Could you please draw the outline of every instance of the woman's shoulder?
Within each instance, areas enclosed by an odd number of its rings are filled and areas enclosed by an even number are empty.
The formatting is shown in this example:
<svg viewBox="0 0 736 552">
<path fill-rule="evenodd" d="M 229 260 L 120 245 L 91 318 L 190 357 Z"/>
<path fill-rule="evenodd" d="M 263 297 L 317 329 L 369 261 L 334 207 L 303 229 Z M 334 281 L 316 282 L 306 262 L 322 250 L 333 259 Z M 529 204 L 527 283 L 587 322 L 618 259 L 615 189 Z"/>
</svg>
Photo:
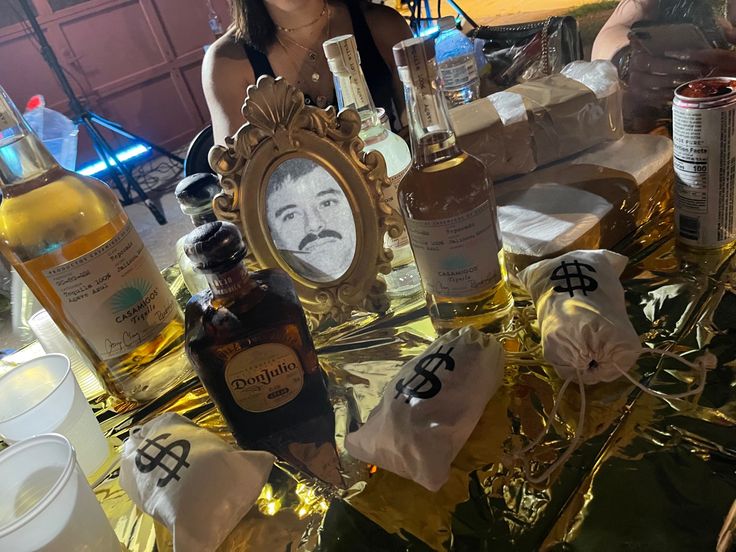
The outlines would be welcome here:
<svg viewBox="0 0 736 552">
<path fill-rule="evenodd" d="M 390 49 L 401 40 L 412 37 L 411 31 L 404 17 L 394 9 L 384 5 L 367 2 L 361 2 L 368 27 L 370 28 L 376 42 L 379 46 Z"/>
<path fill-rule="evenodd" d="M 209 46 L 204 56 L 202 69 L 203 73 L 203 78 L 209 78 L 215 81 L 220 81 L 236 75 L 241 79 L 245 76 L 246 77 L 252 73 L 252 68 L 245 51 L 243 44 L 235 36 L 234 29 L 229 29 L 225 34 L 217 39 L 213 44 Z"/>
<path fill-rule="evenodd" d="M 394 9 L 385 5 L 364 1 L 359 1 L 365 15 L 367 23 L 373 28 L 381 28 L 386 27 L 386 32 L 408 29 L 408 26 L 404 17 Z"/>
</svg>

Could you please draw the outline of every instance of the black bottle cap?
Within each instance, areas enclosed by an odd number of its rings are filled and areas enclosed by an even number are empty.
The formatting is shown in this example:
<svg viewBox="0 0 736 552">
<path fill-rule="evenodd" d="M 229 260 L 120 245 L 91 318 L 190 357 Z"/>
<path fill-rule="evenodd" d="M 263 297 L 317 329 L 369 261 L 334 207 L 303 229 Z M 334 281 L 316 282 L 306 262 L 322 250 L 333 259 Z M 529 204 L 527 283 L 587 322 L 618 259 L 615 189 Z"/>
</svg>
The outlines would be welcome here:
<svg viewBox="0 0 736 552">
<path fill-rule="evenodd" d="M 174 194 L 183 212 L 188 215 L 195 215 L 200 213 L 204 210 L 212 210 L 212 200 L 221 190 L 218 178 L 215 174 L 209 173 L 196 173 L 181 180 L 176 187 Z"/>
<path fill-rule="evenodd" d="M 246 247 L 239 230 L 233 223 L 222 221 L 216 221 L 207 223 L 196 228 L 186 236 L 184 243 L 184 250 L 195 268 L 202 272 L 218 272 L 227 271 L 242 261 L 246 253 Z"/>
</svg>

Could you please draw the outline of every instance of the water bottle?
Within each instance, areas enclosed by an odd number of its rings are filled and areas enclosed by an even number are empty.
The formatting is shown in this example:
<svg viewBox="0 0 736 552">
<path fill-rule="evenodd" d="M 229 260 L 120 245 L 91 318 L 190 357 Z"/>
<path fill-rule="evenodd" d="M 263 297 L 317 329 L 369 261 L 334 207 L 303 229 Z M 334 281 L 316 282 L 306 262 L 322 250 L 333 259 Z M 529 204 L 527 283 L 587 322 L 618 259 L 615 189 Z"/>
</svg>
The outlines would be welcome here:
<svg viewBox="0 0 736 552">
<path fill-rule="evenodd" d="M 473 41 L 457 29 L 454 17 L 448 16 L 440 19 L 439 24 L 440 32 L 435 41 L 436 59 L 438 65 L 443 91 L 449 107 L 453 107 L 474 101 L 480 96 L 480 85 Z"/>
</svg>

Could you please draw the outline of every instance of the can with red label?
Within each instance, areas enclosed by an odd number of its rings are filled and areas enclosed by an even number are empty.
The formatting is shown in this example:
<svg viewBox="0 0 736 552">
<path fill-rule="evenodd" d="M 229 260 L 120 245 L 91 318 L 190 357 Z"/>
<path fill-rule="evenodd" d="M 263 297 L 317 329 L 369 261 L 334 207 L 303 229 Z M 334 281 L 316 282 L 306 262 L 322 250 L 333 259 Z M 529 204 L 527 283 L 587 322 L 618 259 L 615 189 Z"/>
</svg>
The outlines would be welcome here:
<svg viewBox="0 0 736 552">
<path fill-rule="evenodd" d="M 736 240 L 736 78 L 717 77 L 701 79 L 684 84 L 676 89 L 673 104 L 673 128 L 675 184 L 675 219 L 677 239 L 685 245 L 696 248 L 719 248 L 731 246 Z"/>
</svg>

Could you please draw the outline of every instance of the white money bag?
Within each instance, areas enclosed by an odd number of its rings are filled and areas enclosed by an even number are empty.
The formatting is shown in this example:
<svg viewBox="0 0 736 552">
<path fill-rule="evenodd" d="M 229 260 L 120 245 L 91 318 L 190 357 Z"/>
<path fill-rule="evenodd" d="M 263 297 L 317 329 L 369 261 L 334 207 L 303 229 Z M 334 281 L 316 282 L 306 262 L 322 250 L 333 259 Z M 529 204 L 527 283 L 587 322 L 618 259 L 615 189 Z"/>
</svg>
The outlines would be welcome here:
<svg viewBox="0 0 736 552">
<path fill-rule="evenodd" d="M 373 464 L 418 483 L 431 491 L 437 491 L 448 479 L 452 462 L 475 428 L 488 402 L 502 384 L 504 365 L 504 350 L 493 336 L 468 327 L 447 332 L 429 346 L 426 351 L 405 364 L 386 388 L 379 404 L 375 407 L 362 427 L 345 438 L 346 449 L 355 458 Z"/>
<path fill-rule="evenodd" d="M 584 422 L 585 410 L 585 385 L 614 381 L 623 376 L 646 393 L 669 399 L 680 398 L 700 393 L 705 385 L 706 370 L 715 367 L 717 359 L 709 352 L 692 362 L 668 351 L 643 347 L 626 311 L 624 291 L 619 278 L 629 260 L 624 256 L 607 250 L 579 250 L 533 264 L 519 273 L 519 278 L 530 294 L 535 305 L 542 339 L 543 355 L 564 382 L 560 390 L 546 427 L 554 416 L 560 399 L 571 382 L 576 381 L 580 389 L 581 407 L 574 439 L 560 458 L 541 477 L 531 478 L 527 470 L 527 476 L 531 482 L 543 482 L 553 470 L 570 456 L 579 442 Z M 672 357 L 700 373 L 698 388 L 677 394 L 668 394 L 656 391 L 642 384 L 628 373 L 640 355 L 646 352 Z M 539 443 L 546 434 L 546 430 L 529 445 L 514 455 L 519 458 Z"/>
<path fill-rule="evenodd" d="M 267 452 L 236 450 L 219 437 L 176 413 L 165 413 L 141 426 L 132 429 L 121 456 L 120 485 L 138 507 L 166 526 L 172 534 L 175 552 L 197 552 L 216 549 L 254 504 L 267 480 L 275 459 Z"/>
<path fill-rule="evenodd" d="M 627 263 L 627 257 L 607 250 L 573 251 L 554 259 L 537 262 L 521 272 L 519 277 L 531 296 L 536 308 L 545 359 L 552 365 L 563 380 L 575 379 L 579 370 L 584 384 L 614 381 L 634 365 L 641 351 L 640 340 L 630 321 L 625 307 L 624 290 L 619 279 Z"/>
</svg>

